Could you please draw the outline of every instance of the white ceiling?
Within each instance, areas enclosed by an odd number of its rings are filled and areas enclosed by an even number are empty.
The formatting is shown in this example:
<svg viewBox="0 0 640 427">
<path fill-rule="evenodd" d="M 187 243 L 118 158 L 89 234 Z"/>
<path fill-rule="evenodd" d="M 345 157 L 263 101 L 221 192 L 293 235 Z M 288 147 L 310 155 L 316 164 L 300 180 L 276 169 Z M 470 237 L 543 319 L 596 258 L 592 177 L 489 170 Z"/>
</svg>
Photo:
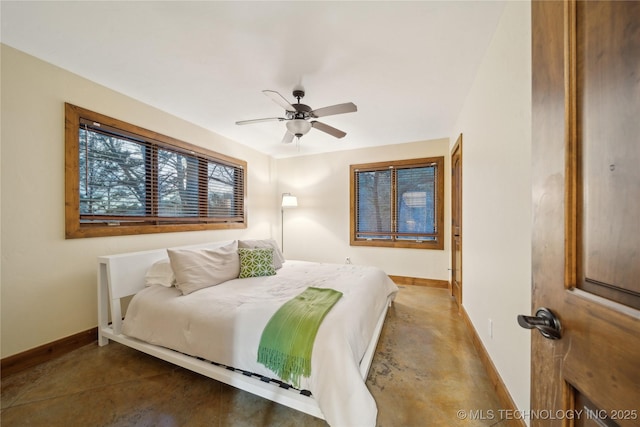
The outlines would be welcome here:
<svg viewBox="0 0 640 427">
<path fill-rule="evenodd" d="M 73 1 L 17 2 L 1 1 L 1 39 L 4 43 L 274 157 L 290 156 L 449 137 L 503 9 L 505 1 L 356 1 L 352 2 L 138 1 Z M 324 117 L 320 121 L 347 132 L 347 136 L 339 140 L 313 128 L 298 144 L 281 144 L 285 129 L 284 121 L 237 126 L 236 120 L 283 116 L 284 110 L 260 92 L 265 89 L 276 90 L 293 103 L 292 88 L 301 84 L 308 93 L 302 102 L 316 108 L 352 101 L 359 107 L 356 113 Z"/>
</svg>

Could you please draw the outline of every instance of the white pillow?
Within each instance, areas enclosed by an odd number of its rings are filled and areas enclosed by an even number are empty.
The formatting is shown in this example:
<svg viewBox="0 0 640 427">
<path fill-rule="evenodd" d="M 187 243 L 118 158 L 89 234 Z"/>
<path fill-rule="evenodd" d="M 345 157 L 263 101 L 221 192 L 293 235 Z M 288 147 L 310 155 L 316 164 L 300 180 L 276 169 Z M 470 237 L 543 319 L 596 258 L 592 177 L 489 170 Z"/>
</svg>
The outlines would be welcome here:
<svg viewBox="0 0 640 427">
<path fill-rule="evenodd" d="M 274 239 L 254 239 L 250 240 L 238 240 L 238 247 L 243 248 L 253 249 L 258 248 L 273 248 L 273 265 L 275 269 L 280 269 L 285 261 L 285 259 L 277 243 Z"/>
<path fill-rule="evenodd" d="M 171 287 L 175 285 L 175 276 L 171 266 L 168 258 L 156 262 L 148 269 L 145 275 L 145 285 L 148 286 L 158 285 L 167 287 Z"/>
<path fill-rule="evenodd" d="M 167 249 L 171 266 L 175 275 L 177 288 L 185 295 L 201 289 L 219 284 L 238 277 L 240 270 L 240 263 L 237 251 L 237 240 L 229 244 L 215 249 Z"/>
</svg>

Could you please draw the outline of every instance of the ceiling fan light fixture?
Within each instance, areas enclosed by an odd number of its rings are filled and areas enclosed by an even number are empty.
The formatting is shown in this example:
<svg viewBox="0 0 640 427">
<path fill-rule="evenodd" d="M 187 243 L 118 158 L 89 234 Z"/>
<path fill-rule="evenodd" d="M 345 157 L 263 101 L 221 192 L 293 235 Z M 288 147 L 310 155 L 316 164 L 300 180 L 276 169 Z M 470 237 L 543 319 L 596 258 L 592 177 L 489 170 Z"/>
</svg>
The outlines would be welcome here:
<svg viewBox="0 0 640 427">
<path fill-rule="evenodd" d="M 265 90 L 262 92 L 279 105 L 285 109 L 285 117 L 272 117 L 268 118 L 236 121 L 236 125 L 241 125 L 271 121 L 285 121 L 287 130 L 282 140 L 282 144 L 289 144 L 297 137 L 297 144 L 299 147 L 300 138 L 306 134 L 313 128 L 323 132 L 336 138 L 343 138 L 347 133 L 321 122 L 314 120 L 309 120 L 321 117 L 347 113 L 356 112 L 358 107 L 351 102 L 343 103 L 317 109 L 312 109 L 310 106 L 299 103 L 305 94 L 303 88 L 297 87 L 293 92 L 293 96 L 297 99 L 297 103 L 293 105 L 277 91 L 269 90 Z"/>
<path fill-rule="evenodd" d="M 289 132 L 298 137 L 298 138 L 308 133 L 312 126 L 309 122 L 303 119 L 294 119 L 286 122 L 286 126 Z"/>
</svg>

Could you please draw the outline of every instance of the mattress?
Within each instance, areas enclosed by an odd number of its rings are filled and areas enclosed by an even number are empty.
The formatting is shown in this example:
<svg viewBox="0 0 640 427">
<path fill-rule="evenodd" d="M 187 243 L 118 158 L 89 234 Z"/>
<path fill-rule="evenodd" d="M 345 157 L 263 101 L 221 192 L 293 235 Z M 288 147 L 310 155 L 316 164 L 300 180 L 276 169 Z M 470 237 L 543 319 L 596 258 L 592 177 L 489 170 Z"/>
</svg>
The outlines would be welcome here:
<svg viewBox="0 0 640 427">
<path fill-rule="evenodd" d="M 396 286 L 382 270 L 372 267 L 347 264 L 325 264 L 288 260 L 275 276 L 235 279 L 185 295 L 175 288 L 151 286 L 137 293 L 129 305 L 123 325 L 123 333 L 131 337 L 225 365 L 278 379 L 272 371 L 257 362 L 257 351 L 263 328 L 280 306 L 309 287 L 332 288 L 344 294 L 327 315 L 320 326 L 313 348 L 310 377 L 301 379 L 300 388 L 311 391 L 328 423 L 333 426 L 375 426 L 377 414 L 376 405 L 361 376 L 359 364 L 372 338 L 377 321 L 389 300 L 398 290 Z"/>
</svg>

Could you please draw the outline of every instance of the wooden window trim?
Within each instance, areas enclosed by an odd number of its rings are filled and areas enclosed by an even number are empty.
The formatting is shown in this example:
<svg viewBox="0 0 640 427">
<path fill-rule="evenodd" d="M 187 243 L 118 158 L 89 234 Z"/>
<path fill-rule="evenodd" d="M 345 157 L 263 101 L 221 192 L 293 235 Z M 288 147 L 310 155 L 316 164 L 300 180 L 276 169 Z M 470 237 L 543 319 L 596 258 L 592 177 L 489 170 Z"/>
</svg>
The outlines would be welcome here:
<svg viewBox="0 0 640 427">
<path fill-rule="evenodd" d="M 66 239 L 127 235 L 210 230 L 223 229 L 238 229 L 247 227 L 246 198 L 247 162 L 228 156 L 146 129 L 70 104 L 65 102 L 65 235 Z M 243 172 L 242 181 L 242 213 L 240 222 L 226 222 L 223 218 L 218 222 L 194 223 L 163 223 L 146 220 L 139 224 L 123 224 L 115 226 L 104 224 L 88 224 L 80 222 L 79 145 L 79 130 L 81 119 L 97 122 L 113 128 L 157 142 L 154 149 L 168 147 L 181 149 L 191 153 L 195 153 L 234 167 L 242 168 Z M 157 182 L 157 175 L 151 179 Z M 200 204 L 207 201 L 200 200 Z"/>
<path fill-rule="evenodd" d="M 399 248 L 426 249 L 444 250 L 444 156 L 435 157 L 381 162 L 350 165 L 350 246 L 357 246 L 382 247 Z M 395 168 L 408 167 L 412 166 L 416 167 L 436 163 L 436 221 L 437 235 L 435 241 L 421 241 L 423 242 L 394 240 L 390 241 L 386 240 L 368 240 L 360 238 L 356 238 L 356 217 L 357 213 L 356 204 L 356 172 L 360 170 L 386 170 L 391 167 Z M 396 217 L 396 203 L 392 203 L 393 216 Z"/>
</svg>

